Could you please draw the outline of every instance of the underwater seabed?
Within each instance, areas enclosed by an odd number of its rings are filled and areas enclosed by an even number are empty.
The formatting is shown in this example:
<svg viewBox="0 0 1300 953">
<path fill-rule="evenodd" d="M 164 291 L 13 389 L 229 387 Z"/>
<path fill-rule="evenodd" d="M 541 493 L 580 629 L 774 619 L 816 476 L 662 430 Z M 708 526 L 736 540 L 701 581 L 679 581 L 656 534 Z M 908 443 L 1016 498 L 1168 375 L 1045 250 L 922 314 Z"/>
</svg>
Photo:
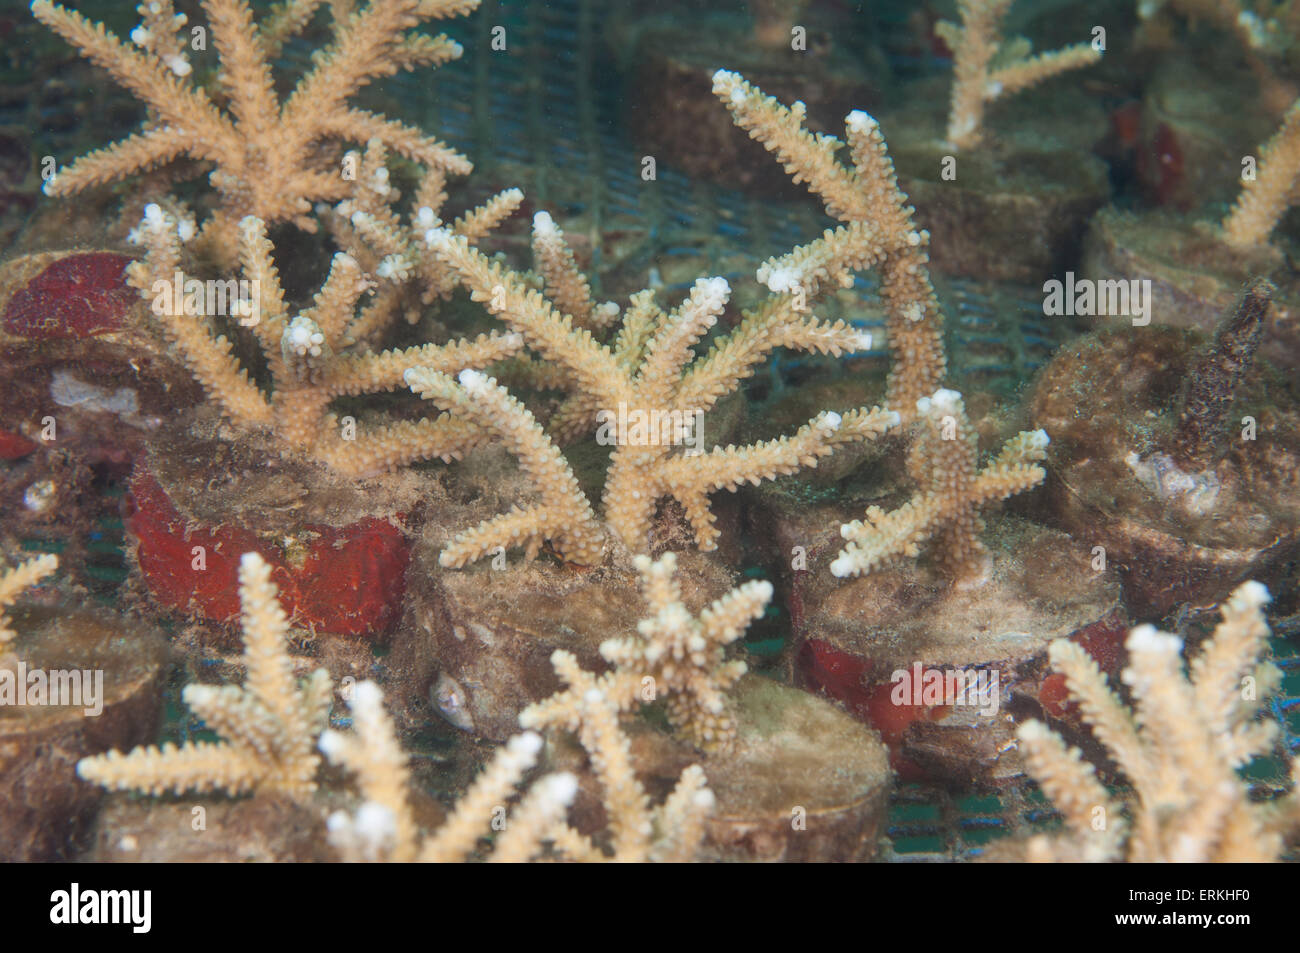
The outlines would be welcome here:
<svg viewBox="0 0 1300 953">
<path fill-rule="evenodd" d="M 956 0 L 932 5 L 805 2 L 369 0 L 36 2 L 0 16 L 0 446 L 0 855 L 10 861 L 861 861 L 1292 861 L 1299 831 L 1300 451 L 1293 197 L 1300 172 L 1300 11 L 1294 3 Z"/>
</svg>

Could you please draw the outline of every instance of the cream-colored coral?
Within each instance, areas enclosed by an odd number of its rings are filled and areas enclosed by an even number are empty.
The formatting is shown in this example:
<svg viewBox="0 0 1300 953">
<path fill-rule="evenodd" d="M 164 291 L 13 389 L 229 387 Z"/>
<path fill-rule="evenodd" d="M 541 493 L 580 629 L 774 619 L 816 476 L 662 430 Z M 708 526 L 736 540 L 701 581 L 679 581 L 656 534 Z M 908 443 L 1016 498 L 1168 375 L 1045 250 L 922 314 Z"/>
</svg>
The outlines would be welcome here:
<svg viewBox="0 0 1300 953">
<path fill-rule="evenodd" d="M 188 224 L 151 204 L 133 237 L 146 248 L 145 256 L 128 267 L 128 280 L 149 303 L 166 336 L 177 348 L 191 372 L 232 423 L 247 429 L 268 428 L 286 449 L 303 453 L 350 477 L 371 477 L 413 461 L 434 458 L 453 460 L 485 439 L 482 431 L 452 417 L 387 423 L 362 430 L 353 421 L 341 420 L 329 409 L 332 401 L 343 396 L 387 391 L 402 387 L 404 371 L 416 365 L 449 371 L 494 362 L 523 346 L 519 335 L 485 334 L 477 338 L 373 353 L 358 341 L 358 323 L 370 324 L 370 316 L 356 306 L 371 284 L 357 260 L 343 251 L 335 255 L 327 278 L 310 308 L 294 314 L 286 302 L 263 221 L 250 216 L 240 223 L 240 259 L 249 297 L 234 306 L 239 323 L 249 326 L 265 356 L 272 385 L 269 397 L 250 377 L 232 352 L 233 344 L 192 309 L 175 307 L 176 284 L 194 281 L 181 270 L 182 240 Z"/>
<path fill-rule="evenodd" d="M 1281 127 L 1264 147 L 1253 176 L 1243 182 L 1242 189 L 1233 207 L 1222 223 L 1222 235 L 1225 242 L 1235 248 L 1246 249 L 1264 245 L 1283 214 L 1294 203 L 1300 171 L 1300 100 L 1296 100 L 1288 111 Z"/>
<path fill-rule="evenodd" d="M 852 285 L 852 272 L 869 267 L 878 270 L 892 360 L 885 404 L 910 422 L 916 402 L 942 385 L 947 365 L 942 338 L 942 314 L 928 274 L 928 233 L 915 226 L 907 197 L 898 187 L 895 171 L 877 121 L 862 111 L 853 111 L 845 120 L 852 167 L 840 163 L 834 154 L 843 144 L 834 137 L 804 129 L 805 110 L 801 102 L 787 108 L 731 71 L 720 70 L 713 75 L 713 91 L 730 111 L 735 122 L 777 157 L 796 184 L 802 183 L 823 201 L 828 215 L 846 224 L 815 241 L 762 265 L 757 276 L 782 302 L 792 298 L 795 307 L 805 309 L 826 284 Z"/>
<path fill-rule="evenodd" d="M 58 568 L 58 557 L 52 554 L 45 554 L 25 561 L 13 567 L 0 571 L 0 665 L 13 658 L 13 642 L 17 635 L 7 611 L 25 590 L 38 584 Z"/>
<path fill-rule="evenodd" d="M 917 557 L 924 541 L 938 537 L 932 548 L 937 560 L 951 578 L 966 585 L 978 584 L 987 573 L 987 554 L 977 535 L 984 528 L 978 507 L 1036 486 L 1045 477 L 1045 470 L 1037 464 L 1044 458 L 1049 439 L 1045 431 L 1022 432 L 1005 444 L 995 459 L 979 470 L 977 436 L 965 412 L 961 394 L 943 388 L 917 403 L 918 433 L 908 458 L 909 474 L 924 488 L 911 501 L 889 513 L 875 506 L 868 508 L 865 519 L 841 526 L 841 536 L 849 543 L 831 563 L 831 572 L 840 578 L 869 572 L 893 556 Z"/>
<path fill-rule="evenodd" d="M 320 212 L 338 247 L 352 256 L 376 284 L 373 295 L 349 328 L 347 343 L 376 342 L 400 315 L 413 325 L 419 318 L 425 305 L 449 297 L 457 284 L 454 274 L 435 257 L 425 253 L 421 240 L 426 230 L 444 225 L 440 216 L 448 198 L 445 172 L 435 167 L 423 171 L 412 197 L 408 221 L 403 221 L 395 205 L 402 196 L 391 180 L 388 151 L 381 140 L 370 140 L 363 152 L 348 152 L 343 161 L 353 177 L 351 195 L 332 209 Z M 517 210 L 524 197 L 520 189 L 506 189 L 459 217 L 447 227 L 470 242 L 479 242 Z"/>
<path fill-rule="evenodd" d="M 1146 625 L 1133 629 L 1127 641 L 1129 662 L 1122 679 L 1132 692 L 1135 708 L 1131 713 L 1107 683 L 1105 676 L 1083 648 L 1064 639 L 1051 644 L 1052 667 L 1065 675 L 1070 694 L 1132 788 L 1129 822 L 1095 775 L 1095 769 L 1042 723 L 1030 720 L 1017 731 L 1025 765 L 1064 816 L 1068 834 L 1055 838 L 1039 835 L 1027 845 L 1032 859 L 1149 862 L 1231 862 L 1275 860 L 1283 844 L 1278 821 L 1293 822 L 1296 811 L 1254 804 L 1236 770 L 1253 757 L 1271 750 L 1277 723 L 1255 718 L 1261 701 L 1276 688 L 1281 674 L 1263 658 L 1269 633 L 1262 609 L 1269 596 L 1262 584 L 1248 581 L 1236 589 L 1222 607 L 1222 620 L 1184 675 L 1181 639 Z"/>
<path fill-rule="evenodd" d="M 999 24 L 1014 0 L 958 0 L 958 11 L 962 21 L 960 25 L 947 21 L 941 22 L 935 30 L 953 51 L 954 77 L 946 141 L 955 148 L 968 148 L 979 144 L 983 137 L 983 115 L 987 104 L 1070 70 L 1090 65 L 1100 60 L 1102 53 L 1090 43 L 1079 43 L 1046 53 L 1029 56 L 1030 44 L 1023 39 L 1004 45 L 1000 41 Z"/>
<path fill-rule="evenodd" d="M 536 267 L 544 280 L 546 294 L 560 312 L 571 317 L 575 328 L 583 328 L 597 333 L 609 327 L 619 316 L 620 310 L 614 302 L 608 302 L 598 305 L 592 301 L 589 282 L 579 269 L 562 231 L 547 211 L 534 215 L 532 248 Z"/>
<path fill-rule="evenodd" d="M 317 669 L 301 685 L 295 681 L 289 651 L 289 622 L 280 604 L 269 566 L 257 553 L 246 553 L 240 559 L 239 582 L 246 676 L 243 687 L 191 684 L 181 694 L 186 704 L 225 740 L 221 743 L 191 742 L 137 748 L 126 754 L 116 751 L 80 760 L 77 768 L 79 777 L 113 790 L 136 790 L 154 796 L 167 792 L 281 793 L 305 802 L 314 791 L 319 758 L 315 750 L 316 740 L 328 720 L 332 685 L 325 669 Z"/>
<path fill-rule="evenodd" d="M 578 565 L 596 565 L 604 552 L 604 532 L 568 463 L 527 409 L 491 378 L 472 370 L 461 371 L 458 383 L 446 375 L 427 368 L 411 368 L 404 377 L 413 392 L 436 402 L 445 411 L 499 434 L 538 490 L 542 502 L 530 508 L 513 507 L 511 511 L 458 535 L 439 555 L 440 565 L 459 568 L 499 548 L 524 547 L 529 560 L 535 557 L 545 542 L 550 542 L 561 557 Z"/>
<path fill-rule="evenodd" d="M 576 731 L 584 710 L 583 695 L 595 688 L 620 711 L 630 711 L 651 700 L 663 696 L 670 724 L 685 738 L 706 752 L 727 749 L 735 738 L 736 725 L 725 694 L 747 670 L 744 661 L 726 659 L 726 650 L 764 611 L 774 592 L 769 581 L 751 581 L 731 591 L 694 617 L 682 602 L 676 578 L 676 555 L 669 552 L 656 562 L 643 555 L 635 560 L 649 614 L 638 624 L 638 637 L 606 640 L 600 647 L 601 656 L 615 668 L 599 678 L 582 670 L 571 653 L 556 651 L 551 661 L 569 688 L 525 710 L 520 723 L 529 728 L 555 726 Z"/>
<path fill-rule="evenodd" d="M 597 439 L 614 445 L 603 496 L 604 518 L 615 533 L 632 551 L 644 551 L 658 500 L 670 496 L 681 502 L 701 550 L 715 549 L 719 535 L 708 499 L 711 493 L 788 474 L 814 464 L 841 444 L 875 437 L 897 423 L 898 415 L 880 408 L 821 414 L 791 436 L 742 447 L 715 447 L 709 452 L 687 452 L 687 444 L 703 442 L 698 428 L 706 413 L 776 347 L 800 348 L 835 354 L 860 346 L 860 333 L 840 322 L 828 324 L 795 309 L 793 295 L 776 295 L 746 316 L 737 329 L 716 342 L 706 356 L 695 361 L 693 348 L 716 322 L 730 297 L 730 287 L 722 278 L 700 279 L 677 309 L 665 315 L 648 295 L 635 296 L 613 346 L 599 343 L 589 330 L 577 327 L 521 276 L 469 246 L 465 239 L 435 228 L 425 238 L 430 249 L 455 270 L 473 297 L 523 336 L 529 346 L 546 360 L 564 366 L 600 422 Z"/>
<path fill-rule="evenodd" d="M 391 720 L 384 711 L 381 692 L 372 682 L 355 685 L 351 700 L 355 731 L 351 734 L 330 731 L 322 734 L 321 749 L 329 759 L 357 776 L 363 803 L 355 812 L 335 811 L 328 823 L 330 841 L 348 861 L 458 862 L 472 856 L 490 826 L 495 833 L 490 862 L 524 862 L 535 859 L 590 861 L 690 860 L 695 854 L 704 835 L 704 822 L 714 802 L 698 766 L 686 768 L 676 789 L 658 810 L 651 810 L 647 795 L 633 773 L 627 739 L 619 728 L 617 711 L 597 690 L 584 699 L 580 735 L 603 791 L 609 829 L 609 850 L 568 826 L 567 809 L 578 791 L 578 780 L 568 772 L 549 773 L 524 789 L 523 778 L 536 764 L 544 743 L 540 735 L 527 730 L 504 743 L 436 831 L 420 839 L 410 807 L 408 762 L 400 750 Z M 506 804 L 522 790 L 518 803 L 507 813 Z"/>
<path fill-rule="evenodd" d="M 350 105 L 349 100 L 372 80 L 421 66 L 436 66 L 461 56 L 461 46 L 444 35 L 430 37 L 412 30 L 424 21 L 469 13 L 479 0 L 373 0 L 333 23 L 333 41 L 313 58 L 311 68 L 282 102 L 276 93 L 270 59 L 284 38 L 307 23 L 307 4 L 268 18 L 271 33 L 260 30 L 246 0 L 204 0 L 203 6 L 220 63 L 215 90 L 200 85 L 185 52 L 190 31 L 183 16 L 176 16 L 171 0 L 149 0 L 144 23 L 131 35 L 135 48 L 74 11 L 47 0 L 33 0 L 32 13 L 148 106 L 148 117 L 140 133 L 85 156 L 57 173 L 45 186 L 50 195 L 64 196 L 186 159 L 214 167 L 209 179 L 221 201 L 199 236 L 222 263 L 233 262 L 238 254 L 240 222 L 251 214 L 270 224 L 288 221 L 314 231 L 313 203 L 345 199 L 349 187 L 338 166 L 340 143 L 380 140 L 390 149 L 422 165 L 461 175 L 471 172 L 469 161 L 447 146 L 404 124 Z"/>
</svg>

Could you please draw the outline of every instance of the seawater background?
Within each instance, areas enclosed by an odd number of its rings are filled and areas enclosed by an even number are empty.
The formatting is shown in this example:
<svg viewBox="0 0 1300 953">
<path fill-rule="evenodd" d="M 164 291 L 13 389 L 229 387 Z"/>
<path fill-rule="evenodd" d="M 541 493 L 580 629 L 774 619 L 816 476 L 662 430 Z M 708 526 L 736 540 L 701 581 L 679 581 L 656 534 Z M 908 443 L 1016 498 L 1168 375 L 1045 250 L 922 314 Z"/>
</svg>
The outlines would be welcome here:
<svg viewBox="0 0 1300 953">
<path fill-rule="evenodd" d="M 682 256 L 699 263 L 699 273 L 720 274 L 734 284 L 751 283 L 758 262 L 818 236 L 829 224 L 816 200 L 780 201 L 695 180 L 673 168 L 671 155 L 657 156 L 657 179 L 641 180 L 641 155 L 627 127 L 626 90 L 631 74 L 605 42 L 607 28 L 625 4 L 611 0 L 485 0 L 477 13 L 434 25 L 465 45 L 464 57 L 439 69 L 400 74 L 377 83 L 359 102 L 430 130 L 476 162 L 473 180 L 522 187 L 534 207 L 549 209 L 564 228 L 577 221 L 593 241 L 592 280 L 598 295 L 604 256 L 600 235 L 621 233 L 620 262 L 648 270 Z M 84 63 L 65 76 L 55 68 L 69 59 L 62 41 L 30 23 L 26 0 L 0 0 L 0 35 L 23 41 L 0 48 L 0 86 L 35 88 L 37 95 L 0 95 L 0 126 L 39 127 L 31 151 L 67 159 L 131 132 L 142 114 L 134 100 Z M 944 309 L 952 376 L 962 387 L 1010 395 L 1019 391 L 1059 345 L 1082 331 L 1071 322 L 1043 317 L 1041 289 L 934 275 Z M 893 861 L 968 859 L 986 843 L 1010 834 L 1057 827 L 1059 819 L 1032 783 L 993 794 L 963 794 L 911 783 L 896 790 L 889 827 Z M 844 38 L 845 43 L 876 43 L 886 51 L 894 78 L 905 80 L 950 71 L 947 59 L 918 52 L 902 39 L 915 4 L 872 1 L 870 23 L 874 35 Z M 1285 674 L 1282 693 L 1271 705 L 1291 751 L 1300 751 L 1300 657 L 1283 627 L 1272 642 Z M 121 519 L 103 519 L 90 543 L 99 598 L 113 603 L 126 577 Z M 435 726 L 413 743 L 418 775 L 451 786 L 458 746 L 453 730 Z M 124 37 L 137 22 L 133 4 L 119 0 L 81 0 L 71 5 Z M 810 359 L 781 354 L 749 385 L 755 393 L 777 394 Z M 168 692 L 167 740 L 211 737 L 179 701 L 180 677 Z M 786 621 L 774 609 L 747 645 L 758 660 L 779 652 Z M 1283 772 L 1277 762 L 1262 758 L 1245 771 L 1265 798 Z M 878 327 L 870 305 L 876 282 L 866 274 L 854 285 L 864 307 L 850 318 L 865 328 Z M 314 44 L 300 37 L 287 47 L 282 58 L 289 70 L 305 68 Z M 1040 15 L 1068 0 L 1021 0 L 1011 23 L 1030 6 Z M 491 51 L 491 33 L 499 25 L 506 29 L 507 51 Z M 666 285 L 665 298 L 679 298 L 690 282 Z M 836 374 L 836 363 L 815 359 L 817 374 Z M 709 4 L 712 10 L 742 12 L 743 2 Z M 57 549 L 49 540 L 26 541 L 32 552 Z M 727 66 L 725 37 L 719 37 L 719 66 Z M 109 486 L 105 494 L 120 498 L 123 487 Z"/>
</svg>

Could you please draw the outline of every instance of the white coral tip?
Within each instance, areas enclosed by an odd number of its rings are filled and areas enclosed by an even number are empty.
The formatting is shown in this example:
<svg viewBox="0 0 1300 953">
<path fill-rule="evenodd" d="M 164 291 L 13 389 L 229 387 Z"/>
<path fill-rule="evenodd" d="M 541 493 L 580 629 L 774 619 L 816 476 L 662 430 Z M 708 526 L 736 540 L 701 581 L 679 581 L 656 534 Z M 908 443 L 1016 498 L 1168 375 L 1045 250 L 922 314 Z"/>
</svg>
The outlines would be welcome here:
<svg viewBox="0 0 1300 953">
<path fill-rule="evenodd" d="M 577 793 L 579 784 L 576 776 L 568 772 L 561 772 L 556 774 L 550 775 L 538 782 L 541 791 L 541 795 L 546 801 L 562 806 L 567 806 L 572 803 Z"/>
<path fill-rule="evenodd" d="M 695 285 L 694 293 L 699 295 L 699 303 L 709 310 L 720 310 L 726 303 L 730 295 L 731 289 L 725 278 L 718 277 L 700 279 Z"/>
<path fill-rule="evenodd" d="M 832 575 L 838 578 L 844 578 L 852 574 L 853 568 L 852 561 L 846 556 L 841 556 L 832 561 L 830 568 Z"/>
<path fill-rule="evenodd" d="M 436 249 L 445 248 L 450 244 L 452 237 L 450 230 L 444 227 L 429 229 L 425 234 L 424 239 L 427 246 Z"/>
<path fill-rule="evenodd" d="M 1248 580 L 1240 585 L 1232 595 L 1233 600 L 1242 600 L 1250 607 L 1258 607 L 1268 603 L 1272 599 L 1268 589 L 1264 584 L 1254 580 Z"/>
<path fill-rule="evenodd" d="M 854 110 L 847 115 L 845 122 L 847 126 L 850 130 L 857 131 L 870 131 L 874 129 L 878 126 L 878 122 L 870 115 L 864 111 L 860 110 Z"/>
<path fill-rule="evenodd" d="M 1159 631 L 1152 624 L 1142 624 L 1132 629 L 1126 643 L 1130 652 L 1139 653 L 1177 654 L 1181 650 L 1182 640 L 1177 636 Z"/>
<path fill-rule="evenodd" d="M 364 803 L 358 808 L 355 819 L 355 829 L 367 844 L 377 846 L 391 842 L 396 836 L 396 820 L 393 811 L 384 805 L 371 801 Z"/>
<path fill-rule="evenodd" d="M 836 431 L 842 426 L 843 420 L 840 414 L 829 410 L 821 415 L 820 425 L 822 429 L 830 431 Z"/>
<path fill-rule="evenodd" d="M 355 710 L 359 708 L 374 708 L 382 705 L 382 691 L 376 683 L 370 680 L 366 680 L 353 685 L 351 707 Z"/>
<path fill-rule="evenodd" d="M 549 238 L 554 236 L 558 230 L 556 225 L 551 215 L 545 211 L 540 211 L 534 214 L 533 223 L 533 229 L 536 236 Z"/>
<path fill-rule="evenodd" d="M 793 292 L 799 288 L 798 274 L 795 270 L 787 267 L 780 267 L 769 270 L 765 279 L 760 270 L 759 278 L 772 292 L 777 293 Z"/>
<path fill-rule="evenodd" d="M 961 393 L 947 388 L 941 388 L 934 393 L 931 398 L 933 408 L 941 413 L 954 413 L 960 405 L 962 398 Z M 918 411 L 920 408 L 920 401 L 918 401 Z"/>
<path fill-rule="evenodd" d="M 472 369 L 465 369 L 460 372 L 458 376 L 458 381 L 465 390 L 471 394 L 480 393 L 486 389 L 488 380 L 487 375 L 480 371 Z"/>
<path fill-rule="evenodd" d="M 541 751 L 543 740 L 541 736 L 535 732 L 526 731 L 512 737 L 507 743 L 507 749 L 513 754 L 518 756 L 529 757 L 535 756 Z"/>
<path fill-rule="evenodd" d="M 321 733 L 318 742 L 318 748 L 326 757 L 332 761 L 342 752 L 346 745 L 346 738 L 342 733 L 332 730 L 326 730 Z"/>
</svg>

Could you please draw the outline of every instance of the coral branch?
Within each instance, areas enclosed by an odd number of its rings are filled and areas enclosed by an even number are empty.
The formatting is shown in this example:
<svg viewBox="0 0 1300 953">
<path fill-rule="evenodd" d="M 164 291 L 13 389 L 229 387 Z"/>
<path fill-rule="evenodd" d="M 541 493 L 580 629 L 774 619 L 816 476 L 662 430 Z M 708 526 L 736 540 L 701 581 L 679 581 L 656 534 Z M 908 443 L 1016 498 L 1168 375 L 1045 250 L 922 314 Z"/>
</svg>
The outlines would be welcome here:
<svg viewBox="0 0 1300 953">
<path fill-rule="evenodd" d="M 937 559 L 952 579 L 966 585 L 978 584 L 987 574 L 986 553 L 977 535 L 982 526 L 977 510 L 981 505 L 1026 490 L 1042 481 L 1046 472 L 1038 464 L 1044 457 L 1049 437 L 1042 431 L 1022 432 L 1005 445 L 997 457 L 977 473 L 977 438 L 965 412 L 960 393 L 943 389 L 917 403 L 920 431 L 909 459 L 909 471 L 925 487 L 916 498 L 889 514 L 877 507 L 868 508 L 865 520 L 842 525 L 841 536 L 849 542 L 832 563 L 830 572 L 839 577 L 868 573 L 893 556 L 917 557 L 921 544 L 938 533 Z"/>
<path fill-rule="evenodd" d="M 946 21 L 940 25 L 940 35 L 954 51 L 954 78 L 946 140 L 955 148 L 968 148 L 979 144 L 983 137 L 983 117 L 986 104 L 1064 72 L 1092 64 L 1100 60 L 1102 54 L 1090 44 L 1081 43 L 1047 53 L 1028 56 L 1029 44 L 1024 40 L 1001 47 L 998 27 L 1013 0 L 958 0 L 958 11 L 962 21 L 960 26 Z"/>
<path fill-rule="evenodd" d="M 314 779 L 319 761 L 315 751 L 316 738 L 326 725 L 332 685 L 325 669 L 318 669 L 301 685 L 295 684 L 288 652 L 289 627 L 267 564 L 255 552 L 242 555 L 239 572 L 245 652 L 246 683 L 242 688 L 189 685 L 183 692 L 184 701 L 227 740 L 222 744 L 198 743 L 137 748 L 125 755 L 116 751 L 79 761 L 78 776 L 113 790 L 138 790 L 154 796 L 170 791 L 278 792 L 306 801 L 315 789 Z"/>
</svg>

